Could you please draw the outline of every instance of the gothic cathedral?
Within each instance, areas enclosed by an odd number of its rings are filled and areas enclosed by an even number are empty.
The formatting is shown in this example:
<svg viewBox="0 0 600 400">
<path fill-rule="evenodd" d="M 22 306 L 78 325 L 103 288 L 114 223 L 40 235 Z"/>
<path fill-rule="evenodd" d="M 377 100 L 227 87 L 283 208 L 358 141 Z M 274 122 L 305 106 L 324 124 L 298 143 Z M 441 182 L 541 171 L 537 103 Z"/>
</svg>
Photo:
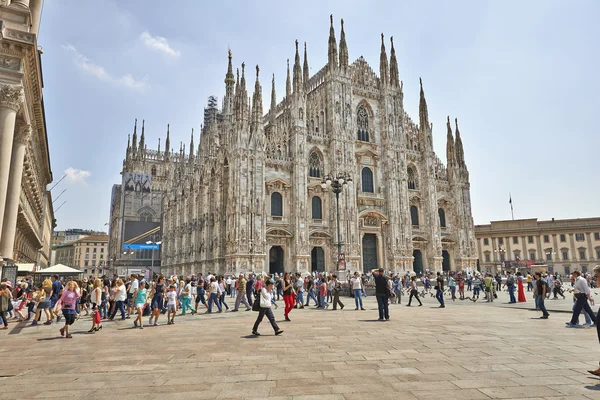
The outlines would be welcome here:
<svg viewBox="0 0 600 400">
<path fill-rule="evenodd" d="M 342 19 L 339 46 L 335 36 L 332 17 L 328 45 L 328 64 L 310 77 L 305 44 L 302 66 L 297 42 L 292 73 L 288 64 L 285 98 L 278 103 L 273 79 L 270 110 L 264 115 L 258 65 L 252 99 L 247 95 L 245 66 L 234 77 L 231 51 L 225 81 L 225 94 L 220 110 L 213 96 L 204 112 L 204 123 L 196 151 L 193 131 L 188 156 L 183 145 L 178 152 L 170 151 L 169 134 L 164 152 L 147 149 L 142 141 L 129 146 L 122 174 L 146 173 L 152 175 L 152 191 L 162 193 L 158 208 L 148 217 L 162 220 L 161 266 L 163 274 L 266 272 L 290 272 L 333 271 L 338 269 L 338 236 L 340 240 L 346 271 L 367 271 L 377 267 L 399 272 L 410 271 L 472 270 L 476 268 L 476 246 L 471 209 L 469 177 L 457 122 L 453 133 L 449 117 L 447 125 L 447 162 L 446 167 L 433 151 L 432 131 L 422 84 L 420 89 L 419 124 L 415 124 L 404 110 L 402 86 L 392 38 L 389 60 L 382 35 L 379 77 L 362 57 L 350 64 Z M 343 184 L 339 197 L 339 237 L 337 220 L 336 195 L 323 182 L 325 177 L 343 176 L 352 180 Z"/>
</svg>

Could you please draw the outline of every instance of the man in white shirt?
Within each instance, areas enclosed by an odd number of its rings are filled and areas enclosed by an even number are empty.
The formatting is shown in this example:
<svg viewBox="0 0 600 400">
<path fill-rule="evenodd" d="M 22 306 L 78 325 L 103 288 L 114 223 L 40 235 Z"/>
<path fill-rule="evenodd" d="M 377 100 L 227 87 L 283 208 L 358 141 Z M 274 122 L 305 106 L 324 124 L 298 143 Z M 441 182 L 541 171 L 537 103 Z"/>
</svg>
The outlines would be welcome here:
<svg viewBox="0 0 600 400">
<path fill-rule="evenodd" d="M 130 278 L 130 284 L 129 289 L 127 295 L 128 306 L 127 311 L 128 316 L 131 315 L 131 312 L 133 308 L 133 300 L 134 302 L 133 296 L 139 288 L 139 280 L 138 280 L 136 275 L 132 274 Z"/>
<path fill-rule="evenodd" d="M 304 292 L 304 280 L 300 274 L 297 274 L 297 280 L 295 285 L 296 293 L 297 291 L 296 303 L 294 307 L 294 308 L 298 308 L 303 309 L 304 307 L 303 290 Z"/>
<path fill-rule="evenodd" d="M 588 300 L 590 290 L 586 279 L 582 277 L 580 271 L 577 270 L 572 272 L 575 279 L 573 289 L 576 300 L 573 310 L 573 313 L 571 321 L 566 323 L 568 327 L 575 327 L 577 324 L 579 315 L 583 309 L 590 317 L 592 323 L 596 323 L 596 316 L 589 305 Z"/>
</svg>

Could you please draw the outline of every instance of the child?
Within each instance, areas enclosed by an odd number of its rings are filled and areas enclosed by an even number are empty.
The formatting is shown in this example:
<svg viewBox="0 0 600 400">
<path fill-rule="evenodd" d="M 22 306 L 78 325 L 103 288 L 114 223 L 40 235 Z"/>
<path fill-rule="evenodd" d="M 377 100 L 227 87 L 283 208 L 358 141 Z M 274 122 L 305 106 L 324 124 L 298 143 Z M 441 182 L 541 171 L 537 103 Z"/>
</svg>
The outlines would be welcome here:
<svg viewBox="0 0 600 400">
<path fill-rule="evenodd" d="M 167 293 L 167 299 L 168 315 L 167 313 L 168 324 L 174 324 L 174 320 L 176 313 L 178 296 L 177 295 L 177 290 L 175 285 L 171 284 Z"/>
<path fill-rule="evenodd" d="M 465 299 L 464 295 L 465 283 L 463 277 L 459 273 L 458 277 L 458 281 L 459 295 L 460 300 L 464 300 Z"/>
</svg>

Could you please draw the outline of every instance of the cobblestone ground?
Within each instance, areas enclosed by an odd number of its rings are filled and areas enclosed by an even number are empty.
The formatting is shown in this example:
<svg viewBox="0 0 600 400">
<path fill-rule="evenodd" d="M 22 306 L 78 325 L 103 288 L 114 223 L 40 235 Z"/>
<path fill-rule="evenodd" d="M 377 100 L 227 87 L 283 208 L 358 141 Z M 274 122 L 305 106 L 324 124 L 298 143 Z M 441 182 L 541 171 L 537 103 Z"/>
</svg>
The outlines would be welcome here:
<svg viewBox="0 0 600 400">
<path fill-rule="evenodd" d="M 292 311 L 289 322 L 279 322 L 285 334 L 276 337 L 265 318 L 260 330 L 263 336 L 249 336 L 256 312 L 245 312 L 177 317 L 175 325 L 167 326 L 165 317 L 161 315 L 162 326 L 133 329 L 131 320 L 103 323 L 104 329 L 94 334 L 86 333 L 91 324 L 88 316 L 75 322 L 73 339 L 60 338 L 59 325 L 31 327 L 10 322 L 10 330 L 0 332 L 0 399 L 52 398 L 121 399 L 229 399 L 233 398 L 328 399 L 600 399 L 600 380 L 585 372 L 598 366 L 600 351 L 595 329 L 569 329 L 564 326 L 570 315 L 564 312 L 552 312 L 548 320 L 534 319 L 542 313 L 507 305 L 507 296 L 503 292 L 494 304 L 466 301 L 448 302 L 446 309 L 438 309 L 434 298 L 427 297 L 422 306 L 391 305 L 391 322 L 378 322 L 375 298 L 366 298 L 366 311 L 354 311 L 353 299 L 343 298 L 346 307 L 341 311 L 306 309 Z M 569 310 L 571 302 L 567 300 L 547 301 L 550 310 Z M 281 306 L 275 313 L 278 322 L 284 319 Z M 529 293 L 527 306 L 533 305 Z"/>
</svg>

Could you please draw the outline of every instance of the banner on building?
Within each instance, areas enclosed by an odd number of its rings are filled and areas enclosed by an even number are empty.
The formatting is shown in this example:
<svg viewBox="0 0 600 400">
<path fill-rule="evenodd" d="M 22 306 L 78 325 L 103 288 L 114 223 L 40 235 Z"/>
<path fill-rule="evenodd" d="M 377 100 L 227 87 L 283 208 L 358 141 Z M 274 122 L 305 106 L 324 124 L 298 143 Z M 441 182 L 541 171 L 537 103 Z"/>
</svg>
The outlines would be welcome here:
<svg viewBox="0 0 600 400">
<path fill-rule="evenodd" d="M 125 191 L 146 192 L 150 192 L 152 184 L 152 174 L 147 174 L 126 172 L 123 175 L 123 186 Z"/>
</svg>

